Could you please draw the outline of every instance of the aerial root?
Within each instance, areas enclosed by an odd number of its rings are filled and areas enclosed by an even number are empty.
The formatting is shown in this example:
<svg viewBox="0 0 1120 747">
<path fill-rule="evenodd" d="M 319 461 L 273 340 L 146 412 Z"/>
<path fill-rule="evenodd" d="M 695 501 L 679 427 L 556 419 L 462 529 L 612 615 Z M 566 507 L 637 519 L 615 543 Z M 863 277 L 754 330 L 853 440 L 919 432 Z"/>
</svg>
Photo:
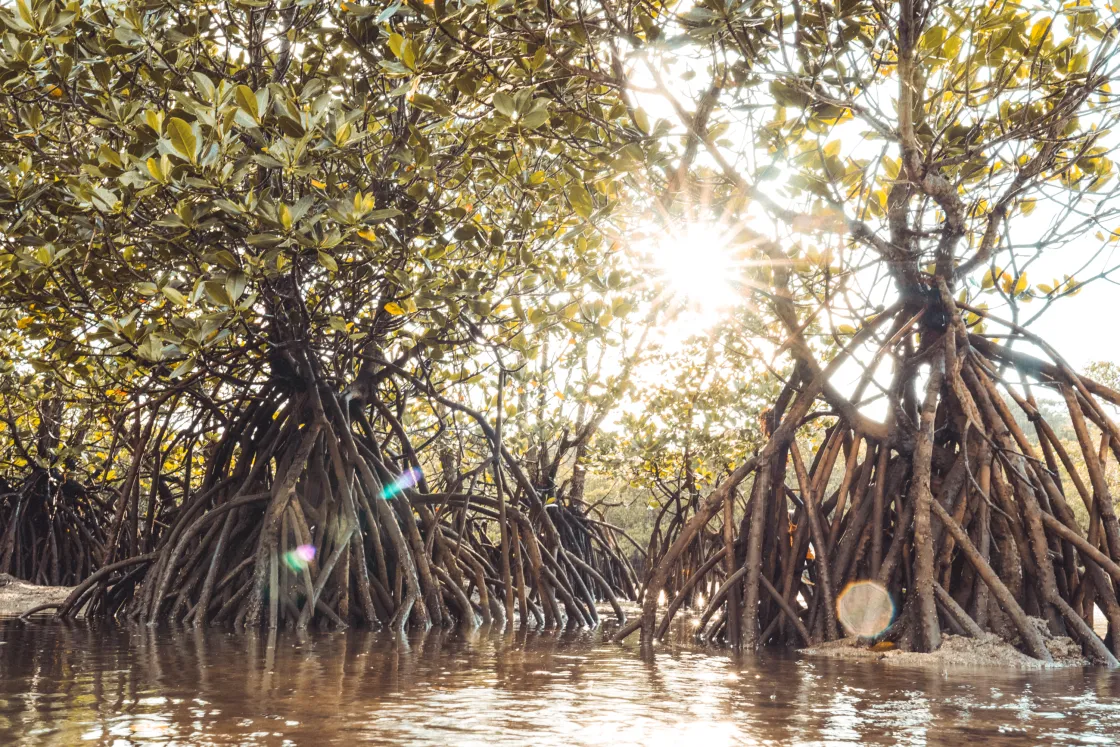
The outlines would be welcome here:
<svg viewBox="0 0 1120 747">
<path fill-rule="evenodd" d="M 702 640 L 718 639 L 731 646 L 814 645 L 846 634 L 892 640 L 911 650 L 936 651 L 944 628 L 973 637 L 994 632 L 1042 660 L 1052 659 L 1045 638 L 1069 635 L 1090 658 L 1116 667 L 1120 650 L 1120 529 L 1103 471 L 1106 457 L 1120 457 L 1120 433 L 1099 401 L 1120 402 L 1120 394 L 1079 376 L 1056 357 L 1049 363 L 998 346 L 958 324 L 939 334 L 925 332 L 921 349 L 903 355 L 888 393 L 890 419 L 888 435 L 867 433 L 843 413 L 855 410 L 828 400 L 830 422 L 818 447 L 805 458 L 796 432 L 811 422 L 822 385 L 800 368 L 771 412 L 772 436 L 758 455 L 725 477 L 650 557 L 655 561 L 644 589 L 642 619 L 619 631 L 620 637 L 641 629 L 646 642 L 664 636 L 685 601 L 710 594 L 695 634 Z M 846 589 L 856 582 L 872 582 L 887 592 L 880 596 L 902 612 L 885 611 L 878 630 L 869 631 L 838 613 Z M 1059 393 L 1078 437 L 1075 451 L 1057 437 L 1032 396 L 1034 386 Z M 741 522 L 725 532 L 705 529 L 751 475 Z M 900 310 L 891 322 L 895 332 L 913 323 L 912 310 Z M 1094 631 L 1094 610 L 1104 610 L 1108 632 L 1103 638 Z M 1027 384 L 1012 388 L 1004 377 L 1009 368 L 1020 372 Z M 659 625 L 657 597 L 664 589 L 672 594 Z M 925 397 L 913 395 L 918 370 L 925 370 Z M 1033 427 L 1032 439 L 1021 428 L 1014 409 Z M 1070 500 L 1085 508 L 1080 522 Z"/>
</svg>

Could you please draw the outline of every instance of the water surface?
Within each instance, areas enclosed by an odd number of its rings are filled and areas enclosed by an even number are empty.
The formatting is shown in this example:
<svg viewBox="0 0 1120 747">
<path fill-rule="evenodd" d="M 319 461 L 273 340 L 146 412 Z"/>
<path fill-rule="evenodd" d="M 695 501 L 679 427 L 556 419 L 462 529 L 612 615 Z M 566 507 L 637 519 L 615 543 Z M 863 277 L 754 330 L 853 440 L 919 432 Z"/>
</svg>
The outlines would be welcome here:
<svg viewBox="0 0 1120 747">
<path fill-rule="evenodd" d="M 315 634 L 304 640 L 282 635 L 271 652 L 262 638 L 213 630 L 202 632 L 0 621 L 0 745 L 319 745 L 323 744 L 444 745 L 608 745 L 857 744 L 1114 744 L 1120 741 L 1120 673 L 1097 668 L 1020 672 L 981 670 L 942 672 L 773 654 L 757 658 L 669 645 L 644 659 L 635 648 L 605 643 L 597 633 L 431 633 L 402 640 L 374 633 Z"/>
</svg>

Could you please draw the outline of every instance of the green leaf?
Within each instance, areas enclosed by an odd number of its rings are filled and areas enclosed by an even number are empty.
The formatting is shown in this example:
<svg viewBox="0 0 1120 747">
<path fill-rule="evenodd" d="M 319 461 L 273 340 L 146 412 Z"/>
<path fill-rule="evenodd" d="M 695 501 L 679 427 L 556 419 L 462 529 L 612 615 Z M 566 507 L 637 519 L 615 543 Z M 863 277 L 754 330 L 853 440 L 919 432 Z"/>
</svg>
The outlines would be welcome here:
<svg viewBox="0 0 1120 747">
<path fill-rule="evenodd" d="M 29 7 L 24 0 L 16 0 L 19 17 L 29 26 L 35 27 L 33 15 Z"/>
<path fill-rule="evenodd" d="M 633 113 L 633 118 L 636 125 L 643 133 L 648 134 L 650 131 L 650 124 L 648 116 L 644 110 L 640 108 L 636 108 Z"/>
<path fill-rule="evenodd" d="M 158 112 L 149 109 L 145 113 L 145 122 L 157 135 L 162 132 L 163 114 L 162 112 Z"/>
<path fill-rule="evenodd" d="M 577 215 L 585 219 L 590 218 L 593 208 L 593 202 L 591 196 L 585 187 L 581 184 L 572 182 L 568 189 L 567 194 L 569 200 Z"/>
<path fill-rule="evenodd" d="M 389 20 L 399 11 L 402 6 L 402 2 L 395 2 L 383 10 L 376 18 L 376 23 L 380 24 Z"/>
<path fill-rule="evenodd" d="M 170 286 L 163 286 L 160 290 L 167 299 L 176 305 L 183 307 L 187 306 L 188 304 L 187 298 L 178 290 Z"/>
<path fill-rule="evenodd" d="M 187 358 L 174 369 L 170 374 L 170 378 L 175 379 L 180 378 L 191 370 L 194 366 L 195 362 L 193 358 Z"/>
<path fill-rule="evenodd" d="M 583 324 L 579 322 L 567 320 L 562 322 L 563 326 L 573 333 L 579 333 L 583 331 Z"/>
<path fill-rule="evenodd" d="M 338 272 L 338 265 L 336 260 L 329 254 L 323 251 L 318 251 L 318 259 L 319 263 L 331 272 Z"/>
<path fill-rule="evenodd" d="M 197 140 L 190 124 L 177 117 L 172 117 L 167 123 L 167 133 L 171 144 L 175 151 L 193 163 L 198 146 Z"/>
<path fill-rule="evenodd" d="M 550 120 L 550 115 L 547 109 L 534 109 L 528 113 L 520 120 L 519 124 L 526 129 L 535 129 L 546 123 Z"/>
<path fill-rule="evenodd" d="M 497 111 L 508 118 L 512 119 L 516 113 L 516 105 L 513 98 L 504 92 L 498 92 L 494 94 L 492 101 L 493 105 Z"/>
<path fill-rule="evenodd" d="M 216 305 L 225 306 L 230 305 L 230 301 L 223 285 L 216 281 L 208 280 L 203 283 L 203 289 L 207 298 Z"/>
<path fill-rule="evenodd" d="M 542 46 L 538 48 L 529 62 L 530 68 L 535 71 L 543 65 L 547 57 L 547 52 L 546 47 Z"/>
<path fill-rule="evenodd" d="M 920 41 L 920 46 L 923 51 L 931 52 L 937 55 L 944 43 L 948 35 L 948 30 L 943 26 L 937 25 L 927 30 L 923 35 Z"/>
<path fill-rule="evenodd" d="M 403 37 L 400 34 L 394 33 L 389 35 L 388 45 L 393 53 L 398 59 L 402 58 L 405 41 Z"/>
<path fill-rule="evenodd" d="M 235 95 L 237 102 L 242 109 L 252 117 L 255 121 L 259 122 L 260 118 L 257 98 L 252 89 L 245 85 L 238 85 L 235 91 Z"/>
<path fill-rule="evenodd" d="M 226 290 L 231 300 L 235 302 L 243 295 L 248 282 L 248 277 L 244 272 L 236 271 L 228 274 L 225 285 Z"/>
<path fill-rule="evenodd" d="M 367 218 L 371 220 L 382 220 L 398 216 L 403 215 L 402 211 L 395 208 L 387 208 L 383 209 L 375 210 L 367 214 Z"/>
</svg>

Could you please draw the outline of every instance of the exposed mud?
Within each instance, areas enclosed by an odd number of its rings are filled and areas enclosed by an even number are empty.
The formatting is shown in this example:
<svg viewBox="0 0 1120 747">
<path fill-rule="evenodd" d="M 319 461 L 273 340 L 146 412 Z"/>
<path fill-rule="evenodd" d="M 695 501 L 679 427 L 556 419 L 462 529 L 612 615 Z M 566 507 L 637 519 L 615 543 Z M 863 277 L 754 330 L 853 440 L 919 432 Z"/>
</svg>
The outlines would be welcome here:
<svg viewBox="0 0 1120 747">
<path fill-rule="evenodd" d="M 59 604 L 64 601 L 71 591 L 71 587 L 41 586 L 30 584 L 7 574 L 0 574 L 0 616 L 19 616 L 36 607 L 47 604 Z M 42 614 L 50 614 L 50 609 Z"/>
<path fill-rule="evenodd" d="M 1018 669 L 1033 669 L 1086 666 L 1090 663 L 1082 656 L 1080 645 L 1066 637 L 1051 637 L 1045 642 L 1054 662 L 1045 662 L 1028 656 L 997 636 L 990 633 L 981 638 L 972 638 L 954 635 L 943 635 L 940 649 L 932 653 L 921 653 L 901 650 L 888 644 L 869 645 L 855 638 L 847 638 L 802 650 L 805 655 L 856 660 L 874 660 L 892 666 L 935 668 L 978 667 L 998 667 Z"/>
</svg>

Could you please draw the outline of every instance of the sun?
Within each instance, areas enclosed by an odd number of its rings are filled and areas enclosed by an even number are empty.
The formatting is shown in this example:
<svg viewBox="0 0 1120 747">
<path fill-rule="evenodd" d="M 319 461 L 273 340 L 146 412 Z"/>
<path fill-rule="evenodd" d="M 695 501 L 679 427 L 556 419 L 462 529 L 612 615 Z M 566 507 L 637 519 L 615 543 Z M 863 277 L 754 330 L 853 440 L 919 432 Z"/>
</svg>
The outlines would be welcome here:
<svg viewBox="0 0 1120 747">
<path fill-rule="evenodd" d="M 737 267 L 732 255 L 730 238 L 718 226 L 702 223 L 693 223 L 653 239 L 650 243 L 649 255 L 658 278 L 675 300 L 684 304 L 706 317 L 713 317 L 732 306 L 739 300 L 740 294 L 736 283 Z"/>
</svg>

